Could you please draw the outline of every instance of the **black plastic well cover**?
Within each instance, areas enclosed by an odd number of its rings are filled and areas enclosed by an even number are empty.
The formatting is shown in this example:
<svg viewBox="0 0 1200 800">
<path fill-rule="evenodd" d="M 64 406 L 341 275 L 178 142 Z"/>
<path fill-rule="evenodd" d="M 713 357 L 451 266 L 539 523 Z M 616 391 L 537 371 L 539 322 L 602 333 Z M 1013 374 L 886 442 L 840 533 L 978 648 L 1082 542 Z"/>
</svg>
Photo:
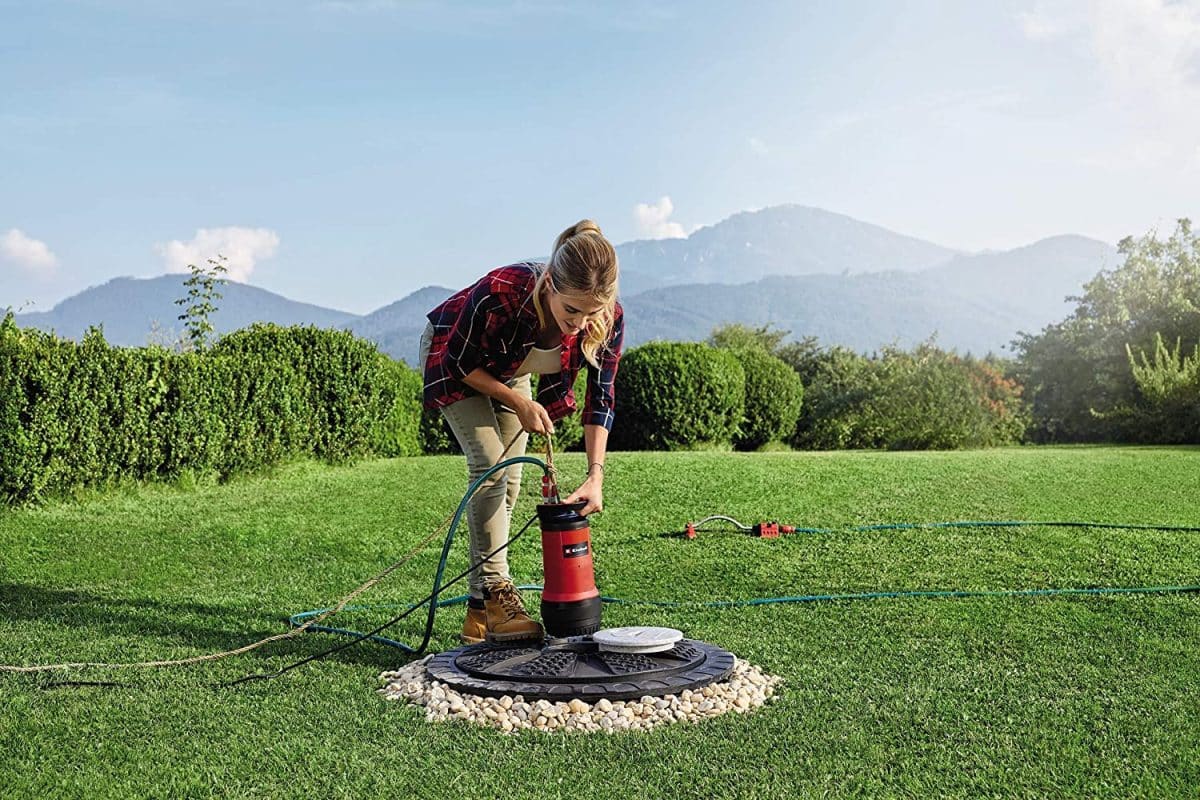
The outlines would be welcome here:
<svg viewBox="0 0 1200 800">
<path fill-rule="evenodd" d="M 683 639 L 670 650 L 647 654 L 602 652 L 589 636 L 549 640 L 545 646 L 495 645 L 485 642 L 437 654 L 427 665 L 427 675 L 462 692 L 485 696 L 522 695 L 524 699 L 567 700 L 577 698 L 590 702 L 603 698 L 622 700 L 679 693 L 728 678 L 734 666 L 734 655 L 718 647 L 698 640 Z"/>
</svg>

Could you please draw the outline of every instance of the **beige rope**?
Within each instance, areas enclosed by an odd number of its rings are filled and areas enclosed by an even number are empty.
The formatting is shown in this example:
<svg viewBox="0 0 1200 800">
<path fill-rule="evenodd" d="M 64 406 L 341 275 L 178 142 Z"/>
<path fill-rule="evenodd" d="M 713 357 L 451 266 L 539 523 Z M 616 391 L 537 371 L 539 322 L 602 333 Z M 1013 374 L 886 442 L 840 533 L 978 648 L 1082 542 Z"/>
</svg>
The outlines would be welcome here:
<svg viewBox="0 0 1200 800">
<path fill-rule="evenodd" d="M 143 668 L 186 665 L 215 660 L 248 652 L 272 642 L 292 638 L 299 635 L 312 626 L 338 613 L 355 598 L 410 561 L 433 540 L 447 528 L 454 516 L 453 511 L 442 524 L 399 560 L 349 593 L 332 609 L 284 633 L 273 635 L 236 649 L 181 659 L 123 663 L 85 662 L 25 666 L 13 665 L 0 665 L 0 672 L 17 673 L 31 673 L 61 669 L 84 668 Z M 553 476 L 552 449 L 549 436 L 547 436 L 547 465 Z M 518 432 L 505 448 L 498 461 L 502 461 L 523 432 Z"/>
</svg>

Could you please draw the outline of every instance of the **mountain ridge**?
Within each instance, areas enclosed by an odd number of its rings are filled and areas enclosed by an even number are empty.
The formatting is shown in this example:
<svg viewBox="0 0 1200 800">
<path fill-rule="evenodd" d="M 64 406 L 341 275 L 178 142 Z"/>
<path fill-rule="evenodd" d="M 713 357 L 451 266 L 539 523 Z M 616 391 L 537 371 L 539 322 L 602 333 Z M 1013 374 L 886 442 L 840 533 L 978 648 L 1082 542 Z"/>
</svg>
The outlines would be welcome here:
<svg viewBox="0 0 1200 800">
<path fill-rule="evenodd" d="M 679 239 L 631 241 L 616 246 L 622 266 L 621 297 L 626 310 L 628 346 L 659 337 L 703 341 L 716 325 L 734 321 L 752 325 L 769 324 L 791 331 L 792 337 L 816 336 L 824 343 L 869 350 L 891 343 L 907 346 L 936 334 L 941 346 L 980 353 L 999 350 L 1022 330 L 1036 330 L 1069 314 L 1068 295 L 1079 294 L 1085 281 L 1117 261 L 1117 250 L 1108 244 L 1074 234 L 1054 235 L 1011 250 L 964 253 L 832 212 L 791 204 L 738 214 Z M 376 342 L 382 351 L 412 363 L 427 312 L 455 290 L 431 284 L 362 315 L 291 300 L 261 288 L 231 282 L 220 288 L 224 296 L 211 320 L 218 335 L 258 321 L 343 328 Z M 18 324 L 54 330 L 67 338 L 79 338 L 89 325 L 101 324 L 109 342 L 132 347 L 147 344 L 157 319 L 159 338 L 178 336 L 180 307 L 172 302 L 185 294 L 182 274 L 143 279 L 119 277 L 70 297 L 47 312 L 16 314 Z"/>
</svg>

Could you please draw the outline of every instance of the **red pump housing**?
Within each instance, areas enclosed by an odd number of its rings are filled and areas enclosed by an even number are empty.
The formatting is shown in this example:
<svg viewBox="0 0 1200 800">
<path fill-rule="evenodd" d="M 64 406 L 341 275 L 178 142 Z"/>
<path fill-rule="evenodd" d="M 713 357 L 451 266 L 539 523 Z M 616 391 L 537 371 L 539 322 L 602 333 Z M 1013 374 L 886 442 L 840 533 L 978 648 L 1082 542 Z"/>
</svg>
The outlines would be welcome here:
<svg viewBox="0 0 1200 800">
<path fill-rule="evenodd" d="M 589 522 L 577 512 L 587 503 L 580 501 L 572 504 L 541 504 L 537 509 L 541 525 L 543 561 L 543 589 L 541 597 L 541 613 L 543 625 L 550 636 L 561 637 L 591 634 L 600 628 L 601 602 L 599 591 L 595 585 Z"/>
</svg>

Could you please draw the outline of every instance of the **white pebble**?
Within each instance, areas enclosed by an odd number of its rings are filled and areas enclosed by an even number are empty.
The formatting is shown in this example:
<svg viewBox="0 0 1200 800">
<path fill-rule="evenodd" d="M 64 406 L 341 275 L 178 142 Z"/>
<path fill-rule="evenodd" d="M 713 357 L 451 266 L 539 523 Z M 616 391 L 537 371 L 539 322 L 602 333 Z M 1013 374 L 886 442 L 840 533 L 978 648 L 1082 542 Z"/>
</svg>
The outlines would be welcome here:
<svg viewBox="0 0 1200 800">
<path fill-rule="evenodd" d="M 673 722 L 699 722 L 729 712 L 746 713 L 778 699 L 775 688 L 783 681 L 780 677 L 767 674 L 742 659 L 735 659 L 734 669 L 725 681 L 658 697 L 644 695 L 636 700 L 614 701 L 602 697 L 592 705 L 580 698 L 557 702 L 542 699 L 528 702 L 520 695 L 491 698 L 459 692 L 442 682 L 430 680 L 425 670 L 431 655 L 399 670 L 380 673 L 380 679 L 386 683 L 378 692 L 386 699 L 404 700 L 424 708 L 425 720 L 435 722 L 458 719 L 495 728 L 504 734 L 515 735 L 523 730 L 593 732 L 612 734 L 623 731 L 642 731 Z"/>
</svg>

